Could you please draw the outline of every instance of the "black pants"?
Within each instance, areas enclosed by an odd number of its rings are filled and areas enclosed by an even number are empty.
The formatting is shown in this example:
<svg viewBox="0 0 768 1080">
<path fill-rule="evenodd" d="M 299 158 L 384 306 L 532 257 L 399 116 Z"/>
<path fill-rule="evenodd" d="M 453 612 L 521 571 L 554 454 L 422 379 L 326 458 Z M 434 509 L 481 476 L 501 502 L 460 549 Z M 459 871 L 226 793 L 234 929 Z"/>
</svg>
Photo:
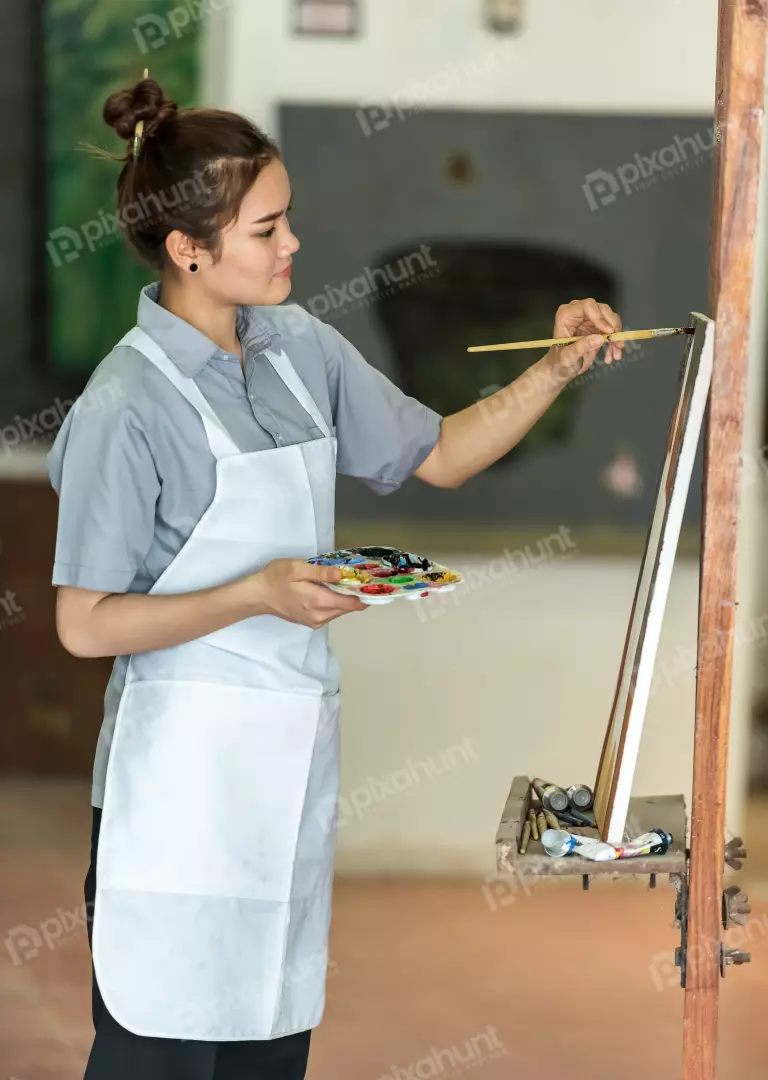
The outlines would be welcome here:
<svg viewBox="0 0 768 1080">
<path fill-rule="evenodd" d="M 231 1042 L 186 1041 L 135 1035 L 119 1025 L 104 1006 L 94 971 L 92 987 L 92 1007 L 95 1037 L 85 1074 L 85 1080 L 303 1080 L 306 1071 L 311 1031 L 268 1040 Z M 96 881 L 96 866 L 101 810 L 94 807 L 90 865 L 85 881 L 85 896 L 89 944 L 91 940 Z"/>
</svg>

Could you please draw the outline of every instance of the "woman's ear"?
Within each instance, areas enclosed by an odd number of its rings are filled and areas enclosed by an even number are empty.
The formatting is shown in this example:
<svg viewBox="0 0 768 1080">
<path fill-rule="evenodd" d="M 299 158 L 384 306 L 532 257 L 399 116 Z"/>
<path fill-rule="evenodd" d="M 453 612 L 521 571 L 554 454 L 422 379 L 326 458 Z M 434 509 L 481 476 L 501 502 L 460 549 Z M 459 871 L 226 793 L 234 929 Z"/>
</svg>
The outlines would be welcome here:
<svg viewBox="0 0 768 1080">
<path fill-rule="evenodd" d="M 189 272 L 191 264 L 200 264 L 202 250 L 187 235 L 178 230 L 172 230 L 166 238 L 165 245 L 169 258 L 182 272 Z"/>
</svg>

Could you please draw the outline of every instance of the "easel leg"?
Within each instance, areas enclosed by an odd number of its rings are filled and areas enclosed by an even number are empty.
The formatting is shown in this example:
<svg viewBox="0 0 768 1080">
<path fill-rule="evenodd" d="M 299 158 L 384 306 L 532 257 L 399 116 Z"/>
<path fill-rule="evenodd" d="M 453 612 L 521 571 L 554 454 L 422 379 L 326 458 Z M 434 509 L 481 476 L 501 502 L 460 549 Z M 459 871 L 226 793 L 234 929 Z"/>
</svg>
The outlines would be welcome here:
<svg viewBox="0 0 768 1080">
<path fill-rule="evenodd" d="M 768 0 L 720 0 L 717 80 L 715 185 L 711 245 L 711 313 L 716 321 L 714 368 L 706 428 L 693 792 L 691 819 L 690 897 L 686 966 L 683 1080 L 714 1080 L 716 1073 L 718 999 L 721 974 L 722 906 L 727 758 L 736 600 L 737 540 L 740 481 L 740 463 L 747 375 L 750 305 L 756 222 L 768 20 Z"/>
</svg>

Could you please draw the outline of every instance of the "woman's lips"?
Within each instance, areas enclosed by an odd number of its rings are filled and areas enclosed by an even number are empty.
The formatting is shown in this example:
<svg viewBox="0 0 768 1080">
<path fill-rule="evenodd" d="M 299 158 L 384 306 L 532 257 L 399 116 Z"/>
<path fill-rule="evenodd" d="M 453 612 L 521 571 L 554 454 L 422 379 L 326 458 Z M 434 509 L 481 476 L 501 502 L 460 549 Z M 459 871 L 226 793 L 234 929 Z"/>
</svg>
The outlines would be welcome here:
<svg viewBox="0 0 768 1080">
<path fill-rule="evenodd" d="M 285 269 L 278 273 L 273 276 L 281 278 L 290 278 L 292 271 L 292 266 L 290 263 Z"/>
</svg>

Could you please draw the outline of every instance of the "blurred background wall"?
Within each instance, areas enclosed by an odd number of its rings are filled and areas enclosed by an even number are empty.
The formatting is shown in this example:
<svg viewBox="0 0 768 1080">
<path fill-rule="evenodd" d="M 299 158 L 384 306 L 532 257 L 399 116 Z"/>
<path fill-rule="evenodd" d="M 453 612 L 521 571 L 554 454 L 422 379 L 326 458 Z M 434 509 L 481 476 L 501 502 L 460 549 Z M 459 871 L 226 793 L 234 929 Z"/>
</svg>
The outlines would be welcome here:
<svg viewBox="0 0 768 1080">
<path fill-rule="evenodd" d="M 537 354 L 495 354 L 482 364 L 465 353 L 467 344 L 548 335 L 557 304 L 591 294 L 614 305 L 628 326 L 680 325 L 691 310 L 706 311 L 716 13 L 715 0 L 483 2 L 479 0 L 391 0 L 387 3 L 214 0 L 202 4 L 148 0 L 50 0 L 42 6 L 9 2 L 4 77 L 13 80 L 24 122 L 11 124 L 1 205 L 21 255 L 3 293 L 10 345 L 0 362 L 0 598 L 0 673 L 4 691 L 0 768 L 7 775 L 89 776 L 109 662 L 73 660 L 56 642 L 50 581 L 56 510 L 43 458 L 62 416 L 100 358 L 132 323 L 137 288 L 150 277 L 123 249 L 108 217 L 118 168 L 84 154 L 80 142 L 121 150 L 98 116 L 106 94 L 139 78 L 144 65 L 181 104 L 203 103 L 246 112 L 282 142 L 294 192 L 292 223 L 301 241 L 291 298 L 333 324 L 402 388 L 444 412 L 457 411 L 512 379 Z M 455 604 L 393 605 L 332 627 L 343 668 L 344 736 L 339 870 L 344 873 L 490 873 L 493 839 L 512 776 L 528 771 L 565 783 L 594 781 L 679 376 L 681 349 L 672 341 L 632 350 L 614 370 L 602 367 L 564 394 L 518 451 L 456 492 L 439 492 L 414 482 L 382 499 L 344 479 L 338 497 L 339 541 L 392 543 L 435 554 L 467 571 L 469 583 Z M 749 784 L 768 777 L 762 721 L 768 591 L 759 555 L 764 523 L 765 215 L 758 245 L 745 470 L 728 824 L 738 831 Z M 636 793 L 690 792 L 701 470 L 698 462 L 689 500 L 635 784 Z M 382 662 L 395 654 L 401 667 L 394 679 Z"/>
<path fill-rule="evenodd" d="M 0 1075 L 22 1080 L 79 1080 L 91 1045 L 90 977 L 81 887 L 88 860 L 90 774 L 110 661 L 75 661 L 57 643 L 51 578 L 57 509 L 44 458 L 67 410 L 106 351 L 133 324 L 138 288 L 152 276 L 124 249 L 111 217 L 118 166 L 92 158 L 80 144 L 125 150 L 99 118 L 105 97 L 150 70 L 177 102 L 241 109 L 280 140 L 295 192 L 291 222 L 303 245 L 295 260 L 293 300 L 332 324 L 398 385 L 445 413 L 462 409 L 512 379 L 537 353 L 467 355 L 468 344 L 549 336 L 556 306 L 580 296 L 611 302 L 631 328 L 679 324 L 691 310 L 707 311 L 717 0 L 3 0 L 0 62 L 4 109 L 0 178 L 2 346 L 0 363 Z M 563 393 L 519 449 L 457 492 L 439 492 L 413 481 L 385 499 L 342 477 L 337 502 L 339 542 L 393 543 L 428 553 L 466 571 L 465 588 L 422 606 L 394 604 L 332 626 L 343 669 L 343 765 L 326 1017 L 312 1039 L 309 1074 L 312 1078 L 459 1075 L 452 1048 L 481 1047 L 458 1059 L 487 1078 L 589 1076 L 669 1080 L 679 1076 L 682 1009 L 670 886 L 649 893 L 645 879 L 558 881 L 556 889 L 493 879 L 493 840 L 513 775 L 539 773 L 562 783 L 594 781 L 679 378 L 679 342 L 628 349 L 621 364 L 596 369 Z M 728 944 L 753 951 L 753 964 L 728 974 L 721 1000 L 720 1072 L 746 1080 L 765 1078 L 765 944 L 768 938 L 768 578 L 766 574 L 766 182 L 758 229 L 740 533 L 740 568 L 727 825 L 745 833 L 750 858 L 738 880 L 753 900 L 749 924 L 727 931 Z M 638 764 L 634 793 L 689 793 L 694 707 L 701 465 L 698 459 L 687 507 Z"/>
</svg>

